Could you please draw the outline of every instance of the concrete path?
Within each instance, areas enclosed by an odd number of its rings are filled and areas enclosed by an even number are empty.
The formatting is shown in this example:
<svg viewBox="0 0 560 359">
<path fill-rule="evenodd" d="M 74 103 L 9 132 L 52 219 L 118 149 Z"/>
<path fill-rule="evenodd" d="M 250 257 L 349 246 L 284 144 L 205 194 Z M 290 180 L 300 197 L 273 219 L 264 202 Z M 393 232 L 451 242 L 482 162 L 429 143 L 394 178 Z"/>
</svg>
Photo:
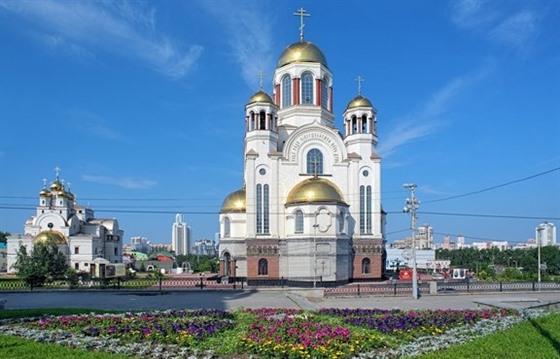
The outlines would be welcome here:
<svg viewBox="0 0 560 359">
<path fill-rule="evenodd" d="M 9 293 L 4 292 L 0 293 L 0 299 L 6 299 L 5 309 L 41 308 L 81 308 L 111 310 L 191 309 L 208 308 L 231 310 L 241 308 L 260 308 L 264 307 L 309 309 L 332 308 L 358 308 L 401 309 L 405 310 L 416 309 L 471 309 L 483 307 L 485 303 L 507 303 L 511 307 L 519 303 L 520 307 L 526 307 L 528 303 L 544 303 L 553 302 L 560 303 L 560 292 L 540 292 L 485 294 L 461 294 L 425 295 L 415 301 L 412 297 L 374 296 L 362 297 L 345 297 L 325 298 L 318 296 L 317 292 L 293 289 L 268 289 L 253 290 L 248 289 L 241 291 L 196 291 L 168 292 L 161 295 L 157 292 L 144 292 L 130 293 L 119 291 L 90 292 L 86 291 L 45 291 Z"/>
</svg>

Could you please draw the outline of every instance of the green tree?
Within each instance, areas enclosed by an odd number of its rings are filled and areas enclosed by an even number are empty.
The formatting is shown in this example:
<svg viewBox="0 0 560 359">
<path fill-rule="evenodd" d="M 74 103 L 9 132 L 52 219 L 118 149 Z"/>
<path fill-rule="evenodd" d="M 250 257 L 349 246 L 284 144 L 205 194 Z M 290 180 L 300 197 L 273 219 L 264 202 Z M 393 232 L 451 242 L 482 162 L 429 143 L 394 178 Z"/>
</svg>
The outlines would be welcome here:
<svg viewBox="0 0 560 359">
<path fill-rule="evenodd" d="M 7 243 L 7 237 L 10 236 L 10 233 L 6 232 L 0 231 L 0 243 Z"/>
<path fill-rule="evenodd" d="M 18 276 L 24 280 L 31 288 L 41 286 L 45 283 L 64 278 L 69 267 L 67 263 L 64 254 L 59 251 L 58 246 L 54 243 L 36 243 L 29 254 L 26 247 L 21 245 L 16 254 L 16 262 L 13 266 Z"/>
</svg>

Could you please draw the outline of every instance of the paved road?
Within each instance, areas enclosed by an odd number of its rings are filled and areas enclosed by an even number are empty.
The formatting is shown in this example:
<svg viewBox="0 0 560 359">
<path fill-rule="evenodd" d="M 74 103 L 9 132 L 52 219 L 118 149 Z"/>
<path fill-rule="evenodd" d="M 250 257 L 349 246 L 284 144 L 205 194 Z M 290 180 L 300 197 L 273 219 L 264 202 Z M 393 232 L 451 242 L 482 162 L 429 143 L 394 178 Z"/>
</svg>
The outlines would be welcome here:
<svg viewBox="0 0 560 359">
<path fill-rule="evenodd" d="M 66 291 L 0 293 L 0 299 L 6 299 L 5 309 L 44 308 L 83 308 L 109 310 L 191 309 L 202 308 L 210 308 L 231 310 L 241 308 L 257 308 L 266 307 L 316 309 L 323 308 L 348 308 L 411 309 L 458 309 L 479 308 L 481 303 L 504 303 L 508 306 L 522 308 L 545 303 L 560 303 L 560 292 L 501 293 L 497 294 L 461 294 L 425 295 L 417 300 L 407 297 L 380 296 L 323 298 L 311 290 L 284 289 L 256 290 L 247 290 L 239 291 L 197 291 L 169 292 L 161 295 L 157 292 L 131 293 L 111 291 L 98 292 L 76 291 Z"/>
</svg>

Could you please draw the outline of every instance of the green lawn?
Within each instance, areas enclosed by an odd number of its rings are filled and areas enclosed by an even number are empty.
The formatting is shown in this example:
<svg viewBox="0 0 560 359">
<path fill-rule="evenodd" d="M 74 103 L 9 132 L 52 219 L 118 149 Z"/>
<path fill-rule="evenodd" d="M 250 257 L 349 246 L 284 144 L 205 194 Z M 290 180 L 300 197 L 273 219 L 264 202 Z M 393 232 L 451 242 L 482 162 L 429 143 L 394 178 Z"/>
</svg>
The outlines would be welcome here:
<svg viewBox="0 0 560 359">
<path fill-rule="evenodd" d="M 520 359 L 549 359 L 560 358 L 560 313 L 555 313 L 552 315 L 540 318 L 536 320 L 532 320 L 521 323 L 506 331 L 493 334 L 477 340 L 442 351 L 438 351 L 419 357 L 423 359 L 452 359 L 463 358 L 482 359 L 486 358 L 491 359 L 497 358 Z"/>
</svg>

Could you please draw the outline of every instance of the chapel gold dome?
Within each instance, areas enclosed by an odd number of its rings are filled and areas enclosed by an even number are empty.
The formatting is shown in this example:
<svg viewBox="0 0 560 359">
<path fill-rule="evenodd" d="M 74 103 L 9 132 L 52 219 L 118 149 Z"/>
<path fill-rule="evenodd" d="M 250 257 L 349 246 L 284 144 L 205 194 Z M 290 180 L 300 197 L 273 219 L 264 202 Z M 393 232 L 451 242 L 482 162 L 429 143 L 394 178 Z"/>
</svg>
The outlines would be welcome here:
<svg viewBox="0 0 560 359">
<path fill-rule="evenodd" d="M 322 51 L 318 47 L 312 43 L 307 41 L 301 41 L 293 44 L 284 50 L 279 59 L 277 65 L 277 69 L 285 65 L 296 62 L 317 62 L 322 64 L 327 67 L 328 67 L 326 58 Z"/>
<path fill-rule="evenodd" d="M 62 190 L 63 186 L 61 182 L 60 182 L 58 178 L 57 179 L 53 181 L 50 185 L 50 189 L 53 191 L 58 191 Z"/>
<path fill-rule="evenodd" d="M 347 106 L 347 110 L 349 109 L 361 107 L 369 107 L 373 108 L 373 106 L 370 100 L 360 95 L 358 95 L 352 100 L 350 102 Z"/>
<path fill-rule="evenodd" d="M 61 233 L 57 231 L 49 230 L 41 232 L 34 238 L 34 244 L 41 243 L 45 244 L 46 243 L 54 243 L 58 245 L 63 244 L 67 244 L 67 242 L 65 236 Z"/>
<path fill-rule="evenodd" d="M 252 96 L 249 100 L 247 104 L 250 104 L 260 102 L 266 103 L 273 104 L 273 101 L 271 97 L 265 92 L 261 90 L 260 90 Z"/>
<path fill-rule="evenodd" d="M 345 203 L 343 199 L 342 195 L 336 185 L 326 179 L 318 178 L 310 178 L 296 185 L 291 191 L 287 198 L 286 205 L 290 205 L 304 203 L 316 203 L 333 202 L 343 204 Z"/>
<path fill-rule="evenodd" d="M 221 208 L 220 213 L 245 212 L 246 210 L 246 192 L 244 188 L 231 193 L 227 196 L 223 203 Z"/>
</svg>

